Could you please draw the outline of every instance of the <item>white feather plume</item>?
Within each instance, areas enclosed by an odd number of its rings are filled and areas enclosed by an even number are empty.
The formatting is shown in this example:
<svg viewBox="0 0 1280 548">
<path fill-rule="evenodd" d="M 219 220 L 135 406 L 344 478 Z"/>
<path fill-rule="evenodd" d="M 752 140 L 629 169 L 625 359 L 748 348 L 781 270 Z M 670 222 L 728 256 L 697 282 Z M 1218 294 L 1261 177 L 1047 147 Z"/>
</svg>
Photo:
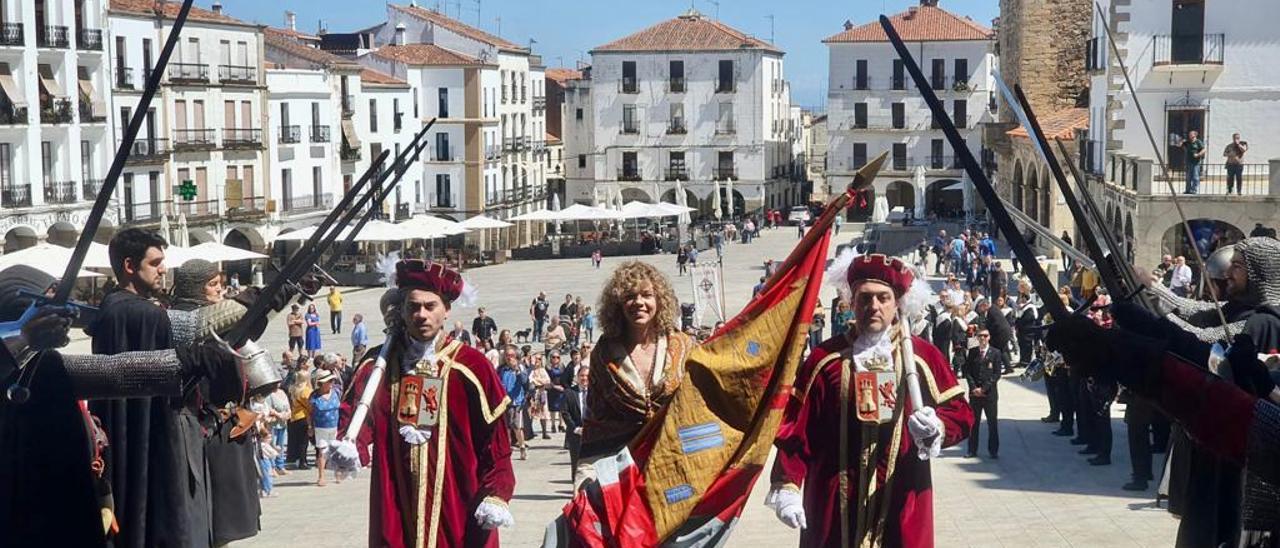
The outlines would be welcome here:
<svg viewBox="0 0 1280 548">
<path fill-rule="evenodd" d="M 392 251 L 384 255 L 379 255 L 376 264 L 376 268 L 381 274 L 381 280 L 387 288 L 395 287 L 396 275 L 396 266 L 400 259 L 400 251 Z"/>
<path fill-rule="evenodd" d="M 860 255 L 853 247 L 849 247 L 840 253 L 832 262 L 826 271 L 825 275 L 827 279 L 827 283 L 836 289 L 841 300 L 847 303 L 851 303 L 852 291 L 847 280 L 847 273 L 852 264 L 853 260 Z"/>
<path fill-rule="evenodd" d="M 478 289 L 464 278 L 462 290 L 459 296 L 452 304 L 452 306 L 469 307 L 476 306 L 478 303 Z"/>
<path fill-rule="evenodd" d="M 925 279 L 925 273 L 917 266 L 911 266 L 913 273 L 913 281 L 907 292 L 900 300 L 899 307 L 903 314 L 916 324 L 922 324 L 921 320 L 929 305 L 937 302 L 937 297 Z"/>
</svg>

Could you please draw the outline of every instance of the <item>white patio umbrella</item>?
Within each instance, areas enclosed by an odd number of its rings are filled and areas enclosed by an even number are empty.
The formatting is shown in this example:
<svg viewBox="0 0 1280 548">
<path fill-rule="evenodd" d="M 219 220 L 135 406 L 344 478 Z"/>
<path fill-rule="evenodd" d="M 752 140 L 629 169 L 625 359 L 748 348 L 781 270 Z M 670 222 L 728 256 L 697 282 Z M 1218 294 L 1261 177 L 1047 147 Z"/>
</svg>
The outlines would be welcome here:
<svg viewBox="0 0 1280 548">
<path fill-rule="evenodd" d="M 189 234 L 187 218 L 184 211 L 180 211 L 178 215 L 178 224 L 177 233 L 172 243 L 185 247 L 190 247 L 190 234 Z"/>
<path fill-rule="evenodd" d="M 557 219 L 557 213 L 544 208 L 530 212 L 510 217 L 509 220 L 514 221 L 552 221 Z"/>
<path fill-rule="evenodd" d="M 403 226 L 411 230 L 420 231 L 430 234 L 441 234 L 433 237 L 439 237 L 466 233 L 469 229 L 454 221 L 430 215 L 418 215 L 402 222 L 398 224 Z M 423 238 L 423 236 L 411 236 L 414 238 Z"/>
<path fill-rule="evenodd" d="M 215 262 L 224 262 L 259 259 L 267 258 L 267 255 L 216 242 L 207 242 L 188 248 L 195 256 L 204 259 Z"/>
<path fill-rule="evenodd" d="M 0 271 L 19 264 L 29 266 L 56 278 L 60 278 L 64 273 L 73 253 L 73 249 L 47 243 L 42 243 L 24 249 L 0 255 Z M 83 268 L 110 268 L 109 262 L 106 258 L 106 246 L 93 242 Z M 99 277 L 103 275 L 98 273 L 86 270 L 82 270 L 77 274 L 77 278 Z M 97 246 L 102 249 L 96 252 L 92 246 Z"/>
<path fill-rule="evenodd" d="M 914 211 L 914 218 L 918 219 L 922 219 L 926 216 L 925 208 L 924 191 L 926 183 L 925 170 L 924 165 L 917 165 L 915 170 L 914 179 L 915 206 Z"/>
<path fill-rule="evenodd" d="M 720 185 L 718 180 L 713 180 L 712 207 L 712 212 L 715 219 L 720 220 L 723 214 L 722 209 L 722 202 L 720 194 Z"/>
<path fill-rule="evenodd" d="M 733 186 L 733 177 L 726 177 L 725 182 L 725 187 L 726 189 L 725 196 L 727 203 L 725 204 L 727 213 L 726 217 L 730 220 L 732 220 L 736 214 Z"/>
<path fill-rule="evenodd" d="M 469 218 L 459 223 L 461 227 L 474 230 L 477 229 L 498 229 L 510 227 L 512 223 L 497 219 L 492 218 L 482 214 Z"/>
<path fill-rule="evenodd" d="M 552 195 L 551 211 L 561 211 L 561 206 L 558 193 Z M 555 231 L 557 235 L 560 234 L 561 230 L 560 221 L 555 221 Z"/>
<path fill-rule="evenodd" d="M 623 218 L 621 211 L 590 206 L 579 204 L 574 204 L 553 213 L 552 220 L 619 220 Z"/>
<path fill-rule="evenodd" d="M 885 222 L 889 214 L 889 210 L 887 198 L 883 196 L 877 196 L 875 199 L 872 218 L 872 222 L 879 223 Z"/>
<path fill-rule="evenodd" d="M 408 222 L 396 224 L 378 220 L 372 220 L 364 225 L 352 241 L 363 242 L 381 242 L 402 241 L 415 238 L 422 238 L 422 233 L 408 226 Z M 340 234 L 340 239 L 344 239 L 349 236 L 354 227 L 349 227 Z"/>
<path fill-rule="evenodd" d="M 275 241 L 304 241 L 310 238 L 312 234 L 314 234 L 318 227 L 307 227 L 282 234 L 276 237 Z"/>
<path fill-rule="evenodd" d="M 687 198 L 687 194 L 681 181 L 676 181 L 675 193 L 676 195 L 676 204 L 681 207 L 684 207 L 689 210 L 680 215 L 678 222 L 682 226 L 690 223 L 691 219 L 687 212 L 694 210 L 688 207 Z"/>
<path fill-rule="evenodd" d="M 176 244 L 173 236 L 169 219 L 167 214 L 162 213 L 159 225 L 158 233 L 167 243 Z"/>
</svg>

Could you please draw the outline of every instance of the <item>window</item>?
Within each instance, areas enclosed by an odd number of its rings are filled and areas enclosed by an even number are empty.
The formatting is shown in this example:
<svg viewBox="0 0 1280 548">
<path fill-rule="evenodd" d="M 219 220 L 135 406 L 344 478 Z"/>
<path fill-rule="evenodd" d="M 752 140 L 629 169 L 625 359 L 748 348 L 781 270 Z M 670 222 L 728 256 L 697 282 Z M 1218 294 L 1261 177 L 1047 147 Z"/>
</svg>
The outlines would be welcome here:
<svg viewBox="0 0 1280 548">
<path fill-rule="evenodd" d="M 371 98 L 369 101 L 369 110 L 370 132 L 375 133 L 378 131 L 377 114 L 376 99 Z"/>
<path fill-rule="evenodd" d="M 685 121 L 683 103 L 672 103 L 670 106 L 670 125 L 667 133 L 673 133 L 682 134 L 687 132 Z"/>
<path fill-rule="evenodd" d="M 321 125 L 320 118 L 320 106 L 319 102 L 311 102 L 311 125 L 314 127 L 318 127 Z"/>
<path fill-rule="evenodd" d="M 893 62 L 892 85 L 892 89 L 897 90 L 905 90 L 905 68 L 902 59 L 895 59 Z"/>
<path fill-rule="evenodd" d="M 622 93 L 638 93 L 638 86 L 636 74 L 636 61 L 622 61 L 622 76 L 621 89 Z"/>
<path fill-rule="evenodd" d="M 867 143 L 853 143 L 853 155 L 851 169 L 858 169 L 864 166 L 867 162 Z"/>
<path fill-rule="evenodd" d="M 83 139 L 80 143 L 81 155 L 81 160 L 82 182 L 86 183 L 93 180 L 93 150 L 91 142 Z M 87 196 L 84 198 L 88 199 L 91 198 Z"/>
<path fill-rule="evenodd" d="M 857 90 L 865 90 L 869 88 L 868 75 L 868 61 L 860 58 L 856 63 L 855 79 L 854 83 Z"/>
<path fill-rule="evenodd" d="M 632 151 L 622 153 L 622 165 L 621 180 L 639 180 L 640 176 L 638 166 L 638 156 L 636 152 Z"/>
<path fill-rule="evenodd" d="M 718 116 L 717 120 L 716 133 L 727 134 L 734 132 L 734 111 L 732 102 L 721 102 L 719 106 Z"/>
<path fill-rule="evenodd" d="M 441 132 L 436 134 L 436 161 L 451 161 L 452 159 L 449 144 L 449 137 L 448 133 Z"/>
<path fill-rule="evenodd" d="M 720 60 L 718 64 L 718 76 L 716 92 L 731 92 L 735 91 L 734 64 L 733 60 Z"/>
<path fill-rule="evenodd" d="M 688 180 L 688 175 L 686 167 L 685 155 L 685 151 L 671 151 L 669 154 L 669 163 L 668 167 L 667 180 Z"/>
<path fill-rule="evenodd" d="M 855 103 L 854 108 L 854 128 L 859 129 L 863 129 L 867 128 L 868 119 L 867 121 L 868 105 L 864 101 L 859 103 Z"/>
<path fill-rule="evenodd" d="M 955 100 L 953 103 L 953 121 L 957 128 L 967 128 L 967 100 Z"/>
<path fill-rule="evenodd" d="M 452 201 L 451 182 L 449 174 L 436 174 L 436 207 L 448 208 L 452 207 Z"/>
<path fill-rule="evenodd" d="M 144 38 L 142 51 L 143 57 L 143 63 L 144 75 L 149 75 L 153 67 L 152 56 L 152 42 L 150 38 Z"/>
<path fill-rule="evenodd" d="M 323 185 L 322 166 L 313 166 L 312 171 L 313 186 L 312 195 L 314 196 L 315 202 L 314 202 L 317 207 L 323 205 L 322 197 L 324 193 L 323 190 Z"/>
<path fill-rule="evenodd" d="M 438 90 L 438 116 L 442 118 L 449 118 L 448 97 L 448 88 L 444 87 L 440 87 Z"/>
<path fill-rule="evenodd" d="M 292 197 L 293 195 L 291 185 L 291 168 L 283 168 L 281 172 L 282 189 L 284 198 L 284 209 L 287 211 L 295 208 L 297 206 L 293 202 Z"/>
<path fill-rule="evenodd" d="M 415 119 L 420 118 L 419 107 L 419 94 L 414 92 L 413 97 L 413 115 Z M 487 100 L 487 90 L 484 89 L 486 98 Z M 487 109 L 487 103 L 481 103 L 486 105 L 485 106 Z"/>
<path fill-rule="evenodd" d="M 623 124 L 622 133 L 629 134 L 633 134 L 638 133 L 638 126 L 636 105 L 623 105 Z"/>
<path fill-rule="evenodd" d="M 12 163 L 11 144 L 7 143 L 0 143 L 0 188 L 11 188 L 13 183 L 12 174 Z"/>
<path fill-rule="evenodd" d="M 893 143 L 892 148 L 892 157 L 893 169 L 899 171 L 905 171 L 907 168 L 907 145 L 904 143 Z"/>
<path fill-rule="evenodd" d="M 942 90 L 945 86 L 945 59 L 934 59 L 930 61 L 932 66 L 931 77 L 931 87 L 935 90 Z"/>
<path fill-rule="evenodd" d="M 582 169 L 586 169 L 586 154 L 578 154 L 578 168 Z M 9 145 L 5 145 L 6 148 Z"/>
<path fill-rule="evenodd" d="M 716 168 L 715 179 L 719 180 L 723 180 L 732 178 L 736 178 L 734 166 L 734 155 L 733 151 L 718 151 Z"/>
<path fill-rule="evenodd" d="M 892 128 L 897 129 L 905 129 L 905 104 L 899 102 L 891 104 Z"/>
<path fill-rule="evenodd" d="M 286 128 L 290 126 L 290 121 L 288 103 L 282 102 L 280 105 L 281 127 Z"/>
<path fill-rule="evenodd" d="M 117 36 L 115 42 L 115 50 L 116 56 L 115 63 L 118 76 L 118 81 L 122 83 L 120 87 L 126 87 L 122 84 L 127 81 L 127 77 L 123 76 L 123 73 L 129 70 L 126 60 L 126 42 L 125 38 L 121 36 Z"/>
<path fill-rule="evenodd" d="M 944 141 L 941 139 L 931 139 L 931 146 L 930 167 L 934 169 L 942 169 L 944 166 Z"/>
<path fill-rule="evenodd" d="M 575 112 L 575 119 L 581 122 L 584 118 L 584 113 L 582 108 L 577 108 Z"/>
<path fill-rule="evenodd" d="M 969 77 L 968 60 L 963 58 L 954 59 L 954 70 L 955 90 L 960 91 L 969 89 Z"/>
<path fill-rule="evenodd" d="M 683 61 L 674 60 L 669 62 L 669 89 L 673 92 L 685 92 L 685 81 Z"/>
<path fill-rule="evenodd" d="M 42 179 L 47 189 L 53 183 L 53 159 L 52 144 L 48 141 L 41 141 L 42 165 Z"/>
<path fill-rule="evenodd" d="M 402 116 L 403 114 L 400 109 L 399 98 L 393 98 L 393 127 L 395 132 L 399 132 L 402 128 Z"/>
</svg>

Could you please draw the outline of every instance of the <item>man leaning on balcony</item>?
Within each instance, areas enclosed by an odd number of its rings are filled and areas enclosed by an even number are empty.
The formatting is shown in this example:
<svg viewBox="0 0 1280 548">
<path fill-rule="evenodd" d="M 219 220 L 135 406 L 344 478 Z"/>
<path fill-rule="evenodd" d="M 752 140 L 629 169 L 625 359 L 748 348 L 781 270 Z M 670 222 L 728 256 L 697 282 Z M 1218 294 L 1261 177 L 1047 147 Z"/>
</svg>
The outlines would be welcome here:
<svg viewBox="0 0 1280 548">
<path fill-rule="evenodd" d="M 1186 139 L 1182 140 L 1179 146 L 1183 149 L 1185 157 L 1186 186 L 1183 194 L 1198 194 L 1200 179 L 1200 164 L 1206 153 L 1204 144 L 1196 130 L 1190 130 Z"/>
<path fill-rule="evenodd" d="M 1241 195 L 1243 185 L 1242 176 L 1244 167 L 1243 164 L 1243 158 L 1249 147 L 1247 141 L 1242 141 L 1239 133 L 1233 133 L 1232 138 L 1232 142 L 1225 147 L 1223 154 L 1225 158 L 1227 181 L 1227 194 L 1230 194 L 1234 188 L 1237 195 Z"/>
</svg>

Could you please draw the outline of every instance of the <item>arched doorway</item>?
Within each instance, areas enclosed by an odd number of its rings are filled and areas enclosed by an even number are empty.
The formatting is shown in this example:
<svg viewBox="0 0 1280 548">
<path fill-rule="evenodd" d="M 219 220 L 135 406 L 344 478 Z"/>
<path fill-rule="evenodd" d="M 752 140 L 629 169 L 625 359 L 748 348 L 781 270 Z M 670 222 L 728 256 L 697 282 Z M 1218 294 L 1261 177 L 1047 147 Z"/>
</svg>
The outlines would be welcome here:
<svg viewBox="0 0 1280 548">
<path fill-rule="evenodd" d="M 886 189 L 886 199 L 891 212 L 896 207 L 903 207 L 905 212 L 912 212 L 915 208 L 915 202 L 914 187 L 910 182 L 900 180 L 889 183 Z"/>
<path fill-rule="evenodd" d="M 1033 221 L 1040 222 L 1038 207 L 1039 201 L 1038 197 L 1039 191 L 1039 180 L 1038 175 L 1034 173 L 1030 173 L 1028 177 L 1029 181 L 1029 189 L 1025 199 L 1023 210 Z"/>
<path fill-rule="evenodd" d="M 644 203 L 652 203 L 653 200 L 646 191 L 638 188 L 625 188 L 621 189 L 622 202 L 638 201 Z"/>
<path fill-rule="evenodd" d="M 1132 213 L 1126 213 L 1125 217 L 1124 236 L 1125 257 L 1132 264 L 1136 259 L 1134 250 L 1135 244 L 1135 238 L 1133 226 Z"/>
<path fill-rule="evenodd" d="M 77 229 L 69 223 L 65 222 L 57 222 L 48 229 L 46 241 L 51 244 L 67 247 L 73 247 L 75 246 L 79 236 Z"/>
<path fill-rule="evenodd" d="M 927 186 L 925 196 L 926 211 L 940 218 L 958 218 L 963 217 L 963 185 L 961 181 L 950 179 L 943 179 L 931 183 Z"/>
<path fill-rule="evenodd" d="M 1166 229 L 1161 239 L 1161 253 L 1176 256 L 1184 256 L 1189 264 L 1195 264 L 1197 260 L 1197 251 L 1203 256 L 1207 256 L 1220 247 L 1236 243 L 1244 239 L 1245 235 L 1240 229 L 1229 223 L 1218 220 L 1201 218 L 1187 221 L 1196 240 L 1194 248 L 1188 240 L 1185 229 L 1181 223 L 1175 223 Z M 1193 268 L 1193 272 L 1198 272 L 1199 268 Z"/>
<path fill-rule="evenodd" d="M 252 272 L 252 261 L 245 261 L 223 262 L 223 270 L 229 281 L 232 276 L 237 276 L 242 285 L 249 285 L 253 281 Z M 239 229 L 233 229 L 227 233 L 223 241 L 225 245 L 251 251 L 254 251 L 253 241 L 250 235 Z"/>
<path fill-rule="evenodd" d="M 33 228 L 26 226 L 19 226 L 11 229 L 5 234 L 4 241 L 4 252 L 8 253 L 34 246 L 38 243 L 38 236 Z"/>
<path fill-rule="evenodd" d="M 1053 183 L 1051 183 L 1046 172 L 1044 180 L 1042 179 L 1040 198 L 1040 205 L 1039 209 L 1041 216 L 1040 222 L 1043 226 L 1047 227 L 1051 226 L 1052 209 L 1051 206 L 1052 197 L 1054 193 L 1053 188 Z"/>
<path fill-rule="evenodd" d="M 745 199 L 739 191 L 734 188 L 732 201 L 730 201 L 727 188 L 721 187 L 719 190 L 720 196 L 722 220 L 726 220 L 738 218 L 745 214 Z M 701 202 L 699 208 L 699 212 L 708 219 L 714 219 L 713 204 L 713 194 L 709 194 Z"/>
<path fill-rule="evenodd" d="M 875 199 L 875 193 L 874 188 L 870 187 L 861 191 L 850 201 L 850 205 L 846 209 L 846 220 L 852 222 L 866 222 L 870 221 L 873 211 Z"/>
<path fill-rule="evenodd" d="M 1024 203 L 1024 190 L 1023 167 L 1020 159 L 1015 165 L 1013 184 L 1013 190 L 1012 203 L 1025 212 Z"/>
<path fill-rule="evenodd" d="M 695 208 L 695 211 L 689 213 L 691 221 L 696 220 L 702 217 L 700 209 L 698 210 L 700 202 L 696 194 L 687 188 L 684 189 L 685 197 L 685 203 L 686 207 Z M 666 191 L 662 196 L 661 201 L 670 204 L 679 204 L 676 195 L 676 191 L 674 188 Z"/>
<path fill-rule="evenodd" d="M 109 220 L 104 217 L 101 220 L 97 231 L 94 236 L 94 241 L 101 244 L 107 245 L 115 234 L 117 230 L 115 226 Z"/>
<path fill-rule="evenodd" d="M 216 241 L 216 237 L 209 231 L 200 229 L 188 229 L 188 236 L 189 244 L 192 246 L 204 243 Z M 247 250 L 251 248 L 243 248 Z"/>
</svg>

